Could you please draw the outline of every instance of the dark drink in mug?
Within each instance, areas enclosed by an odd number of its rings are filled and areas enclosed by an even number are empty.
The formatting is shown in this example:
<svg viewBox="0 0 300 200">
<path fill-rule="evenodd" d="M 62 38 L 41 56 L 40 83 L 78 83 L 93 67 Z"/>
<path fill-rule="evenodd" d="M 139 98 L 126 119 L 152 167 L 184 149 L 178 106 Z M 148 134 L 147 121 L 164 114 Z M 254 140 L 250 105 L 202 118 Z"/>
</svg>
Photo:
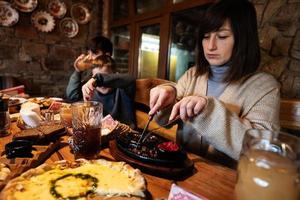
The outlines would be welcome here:
<svg viewBox="0 0 300 200">
<path fill-rule="evenodd" d="M 101 103 L 92 101 L 87 101 L 83 102 L 79 102 L 72 104 L 72 123 L 73 131 L 71 139 L 69 141 L 72 149 L 74 153 L 76 159 L 79 158 L 83 158 L 92 159 L 97 158 L 98 153 L 100 152 L 101 138 L 101 126 L 102 114 L 103 108 Z"/>
<path fill-rule="evenodd" d="M 74 149 L 73 147 L 74 152 L 77 157 L 93 157 L 93 156 L 98 154 L 100 149 L 101 141 L 101 128 L 99 127 L 95 128 L 91 127 L 89 128 L 88 126 L 88 128 L 76 130 L 73 130 L 73 141 Z"/>
</svg>

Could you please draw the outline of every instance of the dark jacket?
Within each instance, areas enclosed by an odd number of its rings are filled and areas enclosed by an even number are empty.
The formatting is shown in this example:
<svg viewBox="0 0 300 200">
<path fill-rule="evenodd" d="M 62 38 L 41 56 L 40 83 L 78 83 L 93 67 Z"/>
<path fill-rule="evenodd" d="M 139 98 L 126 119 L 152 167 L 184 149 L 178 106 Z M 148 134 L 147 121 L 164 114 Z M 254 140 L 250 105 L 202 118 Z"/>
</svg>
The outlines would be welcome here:
<svg viewBox="0 0 300 200">
<path fill-rule="evenodd" d="M 135 89 L 135 78 L 127 74 L 100 74 L 100 73 L 95 76 L 96 84 L 98 87 L 102 86 L 106 87 L 113 88 L 113 90 L 107 94 L 103 94 L 95 90 L 92 100 L 101 102 L 103 105 L 103 116 L 109 114 L 115 119 L 130 126 L 132 128 L 136 128 L 135 121 L 134 103 Z M 76 71 L 71 75 L 66 91 L 66 95 L 68 99 L 72 102 L 79 101 L 83 100 L 82 90 L 81 89 L 85 82 L 81 80 L 81 72 Z"/>
</svg>

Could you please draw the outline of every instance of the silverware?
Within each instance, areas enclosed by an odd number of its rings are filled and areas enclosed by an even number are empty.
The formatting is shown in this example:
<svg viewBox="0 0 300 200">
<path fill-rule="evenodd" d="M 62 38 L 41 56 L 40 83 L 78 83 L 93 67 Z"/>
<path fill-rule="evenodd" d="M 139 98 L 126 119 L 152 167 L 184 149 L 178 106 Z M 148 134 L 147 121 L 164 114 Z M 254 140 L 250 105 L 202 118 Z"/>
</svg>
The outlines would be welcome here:
<svg viewBox="0 0 300 200">
<path fill-rule="evenodd" d="M 166 128 L 167 128 L 174 125 L 176 123 L 180 120 L 180 117 L 179 116 L 177 117 L 173 120 L 168 122 L 168 123 L 161 125 L 158 127 L 149 131 L 144 137 L 141 142 L 141 144 L 145 142 L 146 140 L 151 134 L 152 133 L 157 130 L 158 130 L 163 127 Z"/>
<path fill-rule="evenodd" d="M 137 146 L 138 148 L 140 144 L 143 139 L 144 138 L 149 125 L 152 120 L 154 116 L 155 115 L 150 115 L 147 123 L 143 130 L 141 135 L 138 141 Z"/>
</svg>

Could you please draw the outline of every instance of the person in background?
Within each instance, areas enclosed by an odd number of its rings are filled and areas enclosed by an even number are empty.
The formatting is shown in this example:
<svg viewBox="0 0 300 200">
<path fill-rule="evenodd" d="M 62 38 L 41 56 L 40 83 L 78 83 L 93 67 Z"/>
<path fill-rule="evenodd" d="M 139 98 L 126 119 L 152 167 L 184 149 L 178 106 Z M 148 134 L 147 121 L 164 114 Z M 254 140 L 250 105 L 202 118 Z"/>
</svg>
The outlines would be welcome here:
<svg viewBox="0 0 300 200">
<path fill-rule="evenodd" d="M 270 75 L 258 71 L 260 60 L 260 54 L 255 7 L 248 0 L 220 0 L 209 6 L 205 13 L 199 29 L 199 47 L 198 62 L 196 66 L 191 68 L 178 80 L 177 84 L 166 84 L 155 87 L 150 92 L 150 115 L 156 114 L 155 118 L 161 125 L 180 117 L 183 123 L 179 123 L 176 141 L 185 148 L 202 156 L 207 150 L 224 153 L 235 160 L 239 158 L 243 138 L 246 130 L 251 128 L 272 130 L 276 132 L 280 130 L 279 120 L 280 88 L 278 82 Z"/>
<path fill-rule="evenodd" d="M 69 101 L 73 102 L 77 101 L 82 100 L 82 97 L 81 88 L 85 82 L 83 79 L 84 73 L 92 68 L 92 62 L 97 56 L 105 54 L 106 55 L 110 55 L 111 57 L 113 50 L 113 45 L 111 41 L 107 38 L 102 36 L 96 36 L 89 41 L 86 54 L 82 54 L 78 57 L 77 58 L 74 63 L 74 69 L 75 69 L 71 76 L 70 76 L 68 85 L 66 91 L 66 96 Z"/>
<path fill-rule="evenodd" d="M 77 70 L 79 62 L 84 63 L 84 58 L 82 59 L 78 58 L 74 63 L 75 71 L 69 81 L 67 88 L 67 97 L 72 101 L 88 100 L 101 102 L 103 105 L 103 116 L 109 114 L 115 119 L 130 126 L 132 129 L 136 129 L 135 120 L 134 104 L 135 86 L 135 78 L 127 74 L 116 73 L 116 67 L 115 62 L 110 55 L 112 52 L 112 47 L 111 42 L 107 39 L 110 42 L 105 44 L 101 51 L 100 45 L 94 45 L 98 48 L 97 51 L 91 52 L 87 63 L 89 64 L 88 68 L 92 70 L 92 77 L 85 83 L 81 81 L 80 74 L 77 76 L 76 74 L 81 72 Z"/>
</svg>

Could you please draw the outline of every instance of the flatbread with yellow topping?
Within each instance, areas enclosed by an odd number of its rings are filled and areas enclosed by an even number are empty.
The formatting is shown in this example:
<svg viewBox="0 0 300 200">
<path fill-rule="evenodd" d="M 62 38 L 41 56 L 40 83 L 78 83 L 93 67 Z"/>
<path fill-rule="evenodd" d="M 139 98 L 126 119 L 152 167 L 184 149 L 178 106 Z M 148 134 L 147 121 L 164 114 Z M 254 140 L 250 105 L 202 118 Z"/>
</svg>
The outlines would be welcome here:
<svg viewBox="0 0 300 200">
<path fill-rule="evenodd" d="M 50 165 L 48 164 L 44 164 L 36 168 L 29 170 L 18 177 L 10 181 L 3 190 L 0 195 L 0 199 L 7 200 L 22 200 L 26 199 L 35 200 L 45 199 L 50 200 L 61 199 L 59 200 L 72 199 L 78 199 L 82 200 L 87 199 L 99 199 L 111 197 L 115 197 L 118 199 L 121 197 L 134 197 L 140 199 L 145 198 L 146 182 L 140 171 L 123 162 L 113 162 L 101 159 L 88 161 L 84 159 L 79 159 L 73 162 L 61 161 Z"/>
</svg>

